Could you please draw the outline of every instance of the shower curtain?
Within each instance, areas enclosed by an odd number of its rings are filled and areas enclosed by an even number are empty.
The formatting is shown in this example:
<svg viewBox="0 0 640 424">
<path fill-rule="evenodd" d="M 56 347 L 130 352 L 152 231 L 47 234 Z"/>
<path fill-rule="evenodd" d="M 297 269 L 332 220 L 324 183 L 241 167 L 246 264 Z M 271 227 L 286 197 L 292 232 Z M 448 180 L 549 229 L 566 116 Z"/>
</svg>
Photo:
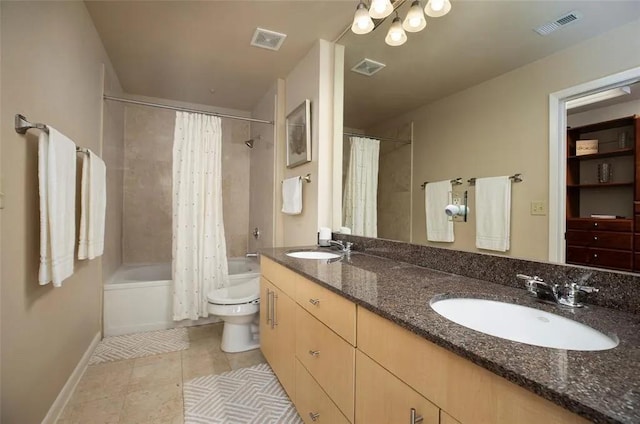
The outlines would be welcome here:
<svg viewBox="0 0 640 424">
<path fill-rule="evenodd" d="M 177 112 L 174 133 L 173 156 L 173 255 L 172 271 L 174 285 L 173 320 L 194 319 L 208 316 L 207 305 L 207 295 L 210 290 L 226 286 L 228 282 L 228 274 L 224 228 L 223 224 L 221 160 L 221 118 L 206 115 L 182 112 Z"/>
<path fill-rule="evenodd" d="M 351 228 L 353 234 L 368 237 L 377 237 L 377 197 L 379 154 L 380 141 L 376 139 L 360 137 L 350 137 L 350 157 L 344 190 L 343 203 L 343 218 L 344 226 Z"/>
</svg>

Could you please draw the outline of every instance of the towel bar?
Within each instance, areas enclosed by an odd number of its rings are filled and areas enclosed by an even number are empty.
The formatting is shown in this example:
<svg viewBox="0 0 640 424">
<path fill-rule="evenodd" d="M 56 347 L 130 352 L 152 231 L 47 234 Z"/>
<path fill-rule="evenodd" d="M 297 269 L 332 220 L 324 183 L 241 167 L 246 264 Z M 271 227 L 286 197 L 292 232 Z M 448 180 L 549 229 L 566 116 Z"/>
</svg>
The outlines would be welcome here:
<svg viewBox="0 0 640 424">
<path fill-rule="evenodd" d="M 300 180 L 301 178 L 303 182 L 311 183 L 311 174 L 309 173 L 304 176 L 299 176 Z M 282 180 L 281 183 L 283 182 Z"/>
<path fill-rule="evenodd" d="M 523 180 L 522 174 L 518 173 L 515 174 L 509 177 L 514 183 L 520 182 L 524 181 Z M 468 185 L 475 185 L 477 177 L 476 179 L 475 177 L 470 179 L 466 181 L 470 184 Z"/>
<path fill-rule="evenodd" d="M 450 180 L 451 184 L 454 185 L 461 185 L 463 184 L 462 179 L 462 177 L 460 177 Z M 423 191 L 429 182 L 424 181 L 420 186 Z"/>
</svg>

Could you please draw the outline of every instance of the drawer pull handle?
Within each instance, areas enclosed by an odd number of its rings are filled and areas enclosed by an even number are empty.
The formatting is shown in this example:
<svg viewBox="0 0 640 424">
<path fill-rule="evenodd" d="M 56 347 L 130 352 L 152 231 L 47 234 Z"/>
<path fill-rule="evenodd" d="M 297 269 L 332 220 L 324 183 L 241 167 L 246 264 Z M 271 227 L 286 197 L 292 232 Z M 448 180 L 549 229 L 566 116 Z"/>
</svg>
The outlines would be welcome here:
<svg viewBox="0 0 640 424">
<path fill-rule="evenodd" d="M 596 259 L 598 258 L 598 254 L 594 254 L 593 256 L 595 260 Z"/>
<path fill-rule="evenodd" d="M 315 350 L 309 350 L 309 352 L 308 352 L 311 356 L 315 357 L 319 356 L 320 352 L 321 351 Z"/>
<path fill-rule="evenodd" d="M 313 299 L 309 299 L 309 303 L 310 303 L 315 306 L 318 306 L 320 302 L 320 300 L 319 299 L 315 299 L 311 298 Z"/>
<path fill-rule="evenodd" d="M 410 423 L 411 424 L 417 424 L 422 423 L 424 419 L 422 416 L 418 415 L 417 416 L 417 412 L 415 408 L 411 408 Z"/>
<path fill-rule="evenodd" d="M 596 236 L 595 235 L 593 239 L 595 240 L 593 241 L 598 241 L 598 237 Z"/>
<path fill-rule="evenodd" d="M 320 415 L 319 413 L 310 412 L 309 415 L 312 421 L 317 421 Z"/>
</svg>

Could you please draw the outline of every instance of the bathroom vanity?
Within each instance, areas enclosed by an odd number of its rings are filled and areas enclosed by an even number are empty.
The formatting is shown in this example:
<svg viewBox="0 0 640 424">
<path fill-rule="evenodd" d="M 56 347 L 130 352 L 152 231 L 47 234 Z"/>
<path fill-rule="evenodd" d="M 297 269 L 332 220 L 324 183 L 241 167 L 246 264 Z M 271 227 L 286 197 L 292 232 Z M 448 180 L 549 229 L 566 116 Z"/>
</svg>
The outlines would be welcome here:
<svg viewBox="0 0 640 424">
<path fill-rule="evenodd" d="M 291 258 L 285 254 L 289 249 L 266 249 L 261 252 L 261 337 L 263 353 L 305 422 L 346 423 L 396 423 L 453 424 L 500 423 L 517 424 L 606 422 L 627 423 L 640 422 L 640 320 L 637 315 L 596 307 L 571 310 L 536 302 L 523 290 L 356 252 L 340 260 L 315 260 Z M 541 309 L 579 321 L 619 339 L 619 345 L 614 349 L 591 352 L 551 349 L 513 342 L 474 331 L 449 321 L 431 309 L 429 301 L 442 294 L 456 294 L 505 301 Z"/>
</svg>

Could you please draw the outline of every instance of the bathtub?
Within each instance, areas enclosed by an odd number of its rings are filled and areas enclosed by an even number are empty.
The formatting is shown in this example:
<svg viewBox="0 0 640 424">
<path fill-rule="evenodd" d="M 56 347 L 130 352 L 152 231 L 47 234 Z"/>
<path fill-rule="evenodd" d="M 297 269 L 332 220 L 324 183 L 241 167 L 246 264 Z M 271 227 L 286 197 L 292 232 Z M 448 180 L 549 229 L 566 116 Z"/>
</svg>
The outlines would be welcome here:
<svg viewBox="0 0 640 424">
<path fill-rule="evenodd" d="M 173 328 L 177 326 L 196 325 L 219 321 L 216 317 L 203 318 L 197 321 L 181 321 L 177 323 L 172 320 L 173 292 L 170 263 L 152 264 L 123 265 L 104 287 L 104 336 L 110 336 Z M 228 258 L 229 279 L 236 283 L 246 279 L 254 278 L 260 275 L 259 263 L 253 258 Z"/>
</svg>

